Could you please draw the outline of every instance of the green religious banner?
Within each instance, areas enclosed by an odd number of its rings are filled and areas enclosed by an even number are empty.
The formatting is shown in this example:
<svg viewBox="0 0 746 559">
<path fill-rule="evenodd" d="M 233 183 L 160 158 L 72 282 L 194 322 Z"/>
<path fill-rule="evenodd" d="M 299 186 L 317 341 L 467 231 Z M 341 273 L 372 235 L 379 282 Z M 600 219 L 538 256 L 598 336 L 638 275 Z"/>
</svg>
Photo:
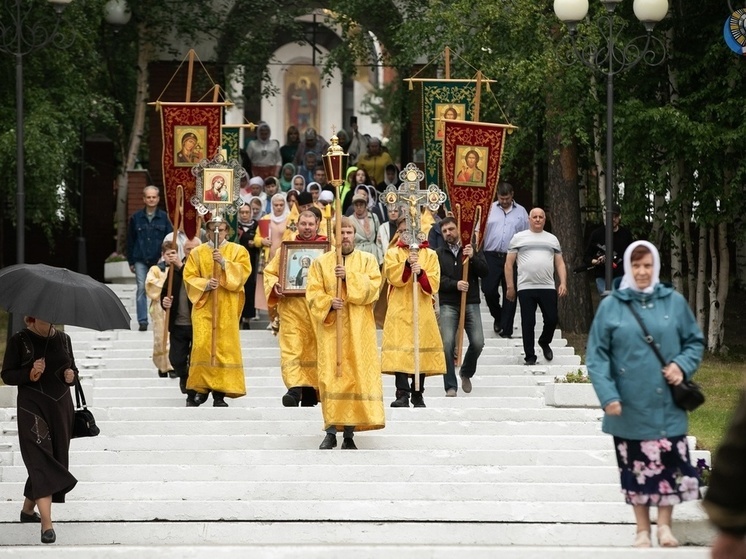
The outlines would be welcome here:
<svg viewBox="0 0 746 559">
<path fill-rule="evenodd" d="M 241 127 L 228 125 L 223 125 L 221 129 L 222 131 L 222 147 L 226 152 L 226 160 L 241 160 L 240 152 L 239 135 Z"/>
<path fill-rule="evenodd" d="M 240 134 L 241 126 L 224 125 L 221 127 L 222 135 L 222 149 L 225 150 L 225 156 L 226 160 L 234 160 L 241 161 L 240 146 Z M 230 240 L 235 241 L 239 238 L 237 225 L 238 213 L 226 216 L 228 223 L 234 232 L 233 236 Z M 246 182 L 246 173 L 241 180 Z"/>
<path fill-rule="evenodd" d="M 442 158 L 445 129 L 442 119 L 451 120 L 469 121 L 474 120 L 475 112 L 476 80 L 422 80 L 422 108 L 423 140 L 425 152 L 425 172 L 427 184 L 436 184 L 442 188 L 447 188 L 442 176 L 443 170 Z"/>
</svg>

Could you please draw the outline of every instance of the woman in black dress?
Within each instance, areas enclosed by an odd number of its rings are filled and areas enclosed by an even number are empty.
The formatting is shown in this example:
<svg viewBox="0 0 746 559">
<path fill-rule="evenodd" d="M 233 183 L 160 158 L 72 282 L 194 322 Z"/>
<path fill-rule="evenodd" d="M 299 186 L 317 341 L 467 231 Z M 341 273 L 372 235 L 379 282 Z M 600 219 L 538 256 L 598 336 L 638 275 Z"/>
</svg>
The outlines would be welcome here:
<svg viewBox="0 0 746 559">
<path fill-rule="evenodd" d="M 75 382 L 77 372 L 69 336 L 43 320 L 32 317 L 25 317 L 26 328 L 15 334 L 8 343 L 0 376 L 6 385 L 18 385 L 17 408 L 17 421 L 20 451 L 29 475 L 24 490 L 25 501 L 20 516 L 21 522 L 41 523 L 41 543 L 53 543 L 56 539 L 51 516 L 51 503 L 64 503 L 66 494 L 75 487 L 77 480 L 68 470 L 69 448 L 72 432 L 74 409 L 69 389 Z"/>
<path fill-rule="evenodd" d="M 250 321 L 256 317 L 255 300 L 256 283 L 260 249 L 254 246 L 253 242 L 258 225 L 258 220 L 262 213 L 261 200 L 257 198 L 252 198 L 249 203 L 242 206 L 238 212 L 237 223 L 237 237 L 236 241 L 248 250 L 251 264 L 251 273 L 244 286 L 245 292 L 245 300 L 241 318 L 241 329 L 250 330 Z"/>
</svg>

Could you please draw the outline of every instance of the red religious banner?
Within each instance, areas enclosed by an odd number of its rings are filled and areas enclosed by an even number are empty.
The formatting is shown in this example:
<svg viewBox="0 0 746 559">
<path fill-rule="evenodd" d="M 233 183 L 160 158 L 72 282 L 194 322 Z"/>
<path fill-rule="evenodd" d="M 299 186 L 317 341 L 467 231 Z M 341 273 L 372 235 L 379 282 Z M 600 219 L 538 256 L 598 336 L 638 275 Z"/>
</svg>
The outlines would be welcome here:
<svg viewBox="0 0 746 559">
<path fill-rule="evenodd" d="M 455 219 L 459 223 L 462 245 L 473 243 L 472 234 L 477 233 L 479 247 L 482 243 L 488 214 L 498 184 L 506 131 L 513 129 L 511 125 L 451 120 L 443 120 L 444 128 L 443 155 L 443 170 L 447 193 Z"/>
<path fill-rule="evenodd" d="M 191 169 L 203 159 L 211 159 L 218 154 L 222 146 L 221 126 L 222 122 L 222 110 L 226 103 L 172 103 L 156 102 L 156 108 L 161 114 L 163 146 L 162 166 L 167 212 L 175 224 L 177 213 L 182 211 L 184 231 L 189 238 L 196 236 L 197 212 L 190 202 L 196 191 L 196 179 Z M 177 208 L 177 188 L 183 186 L 185 207 Z"/>
</svg>

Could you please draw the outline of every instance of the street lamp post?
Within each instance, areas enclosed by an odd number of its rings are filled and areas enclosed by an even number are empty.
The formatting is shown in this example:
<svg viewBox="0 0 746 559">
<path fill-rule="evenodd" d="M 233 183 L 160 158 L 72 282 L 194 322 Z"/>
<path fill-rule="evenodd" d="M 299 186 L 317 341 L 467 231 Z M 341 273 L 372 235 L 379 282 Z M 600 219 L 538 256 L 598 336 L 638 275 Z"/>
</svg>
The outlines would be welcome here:
<svg viewBox="0 0 746 559">
<path fill-rule="evenodd" d="M 616 7 L 624 0 L 600 0 L 606 9 L 606 14 L 600 17 L 596 23 L 602 37 L 601 45 L 586 45 L 579 48 L 577 41 L 577 26 L 586 17 L 589 7 L 588 0 L 554 0 L 554 11 L 558 18 L 566 24 L 569 32 L 568 36 L 573 51 L 563 63 L 572 64 L 579 60 L 587 67 L 606 76 L 607 86 L 606 143 L 605 207 L 605 287 L 607 292 L 611 290 L 613 271 L 613 198 L 614 194 L 613 135 L 614 76 L 633 67 L 642 61 L 651 66 L 659 65 L 665 58 L 666 52 L 664 43 L 652 35 L 653 27 L 664 18 L 668 11 L 668 0 L 634 0 L 634 13 L 647 30 L 645 35 L 634 39 L 625 45 L 620 46 L 616 40 L 625 24 L 615 31 L 614 26 L 614 14 Z M 652 48 L 652 44 L 658 44 L 659 51 Z M 644 40 L 644 46 L 638 46 L 640 40 Z"/>
<path fill-rule="evenodd" d="M 17 181 L 16 194 L 17 228 L 17 263 L 25 263 L 25 196 L 24 173 L 24 135 L 23 60 L 24 56 L 53 42 L 58 42 L 62 36 L 58 31 L 62 12 L 72 0 L 47 0 L 52 4 L 57 15 L 53 29 L 49 31 L 37 22 L 29 22 L 28 18 L 32 8 L 22 6 L 22 0 L 14 0 L 7 2 L 7 11 L 12 18 L 8 26 L 0 22 L 0 51 L 14 56 L 16 60 L 16 115 Z"/>
</svg>

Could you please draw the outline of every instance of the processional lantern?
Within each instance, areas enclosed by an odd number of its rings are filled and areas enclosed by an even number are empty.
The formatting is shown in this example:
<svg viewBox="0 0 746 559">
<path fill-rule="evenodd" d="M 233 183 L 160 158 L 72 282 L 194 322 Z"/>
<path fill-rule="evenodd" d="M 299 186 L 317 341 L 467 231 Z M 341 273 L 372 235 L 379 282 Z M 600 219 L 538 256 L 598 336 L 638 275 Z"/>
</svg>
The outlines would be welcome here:
<svg viewBox="0 0 746 559">
<path fill-rule="evenodd" d="M 345 173 L 348 163 L 349 155 L 345 153 L 343 148 L 338 144 L 338 138 L 335 133 L 330 140 L 331 143 L 327 151 L 323 156 L 323 160 L 326 173 L 329 183 L 338 188 L 342 185 L 345 179 Z"/>
</svg>

